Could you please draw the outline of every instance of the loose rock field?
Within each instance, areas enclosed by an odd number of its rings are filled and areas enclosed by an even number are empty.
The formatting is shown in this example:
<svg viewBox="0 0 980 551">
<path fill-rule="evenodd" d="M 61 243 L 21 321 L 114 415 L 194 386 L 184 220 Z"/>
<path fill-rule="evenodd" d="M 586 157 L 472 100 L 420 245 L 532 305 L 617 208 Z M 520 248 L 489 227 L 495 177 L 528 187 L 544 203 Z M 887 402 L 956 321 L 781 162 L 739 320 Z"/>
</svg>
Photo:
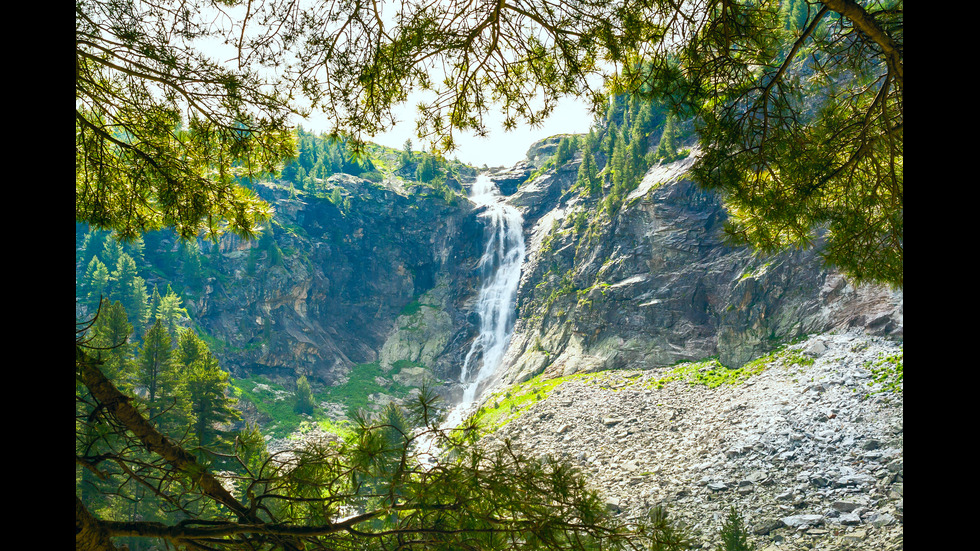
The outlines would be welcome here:
<svg viewBox="0 0 980 551">
<path fill-rule="evenodd" d="M 759 550 L 832 549 L 903 549 L 903 387 L 884 388 L 891 379 L 876 380 L 881 366 L 892 367 L 904 357 L 901 344 L 859 334 L 823 334 L 788 347 L 755 364 L 755 372 L 735 384 L 708 385 L 675 375 L 672 367 L 646 371 L 615 371 L 566 381 L 483 442 L 489 447 L 507 438 L 528 455 L 562 457 L 583 469 L 607 500 L 610 508 L 630 518 L 645 515 L 653 505 L 665 505 L 669 516 L 688 525 L 706 549 L 718 546 L 717 532 L 731 506 L 735 505 L 752 531 L 754 542 Z M 711 364 L 700 366 L 701 381 L 714 382 Z"/>
</svg>

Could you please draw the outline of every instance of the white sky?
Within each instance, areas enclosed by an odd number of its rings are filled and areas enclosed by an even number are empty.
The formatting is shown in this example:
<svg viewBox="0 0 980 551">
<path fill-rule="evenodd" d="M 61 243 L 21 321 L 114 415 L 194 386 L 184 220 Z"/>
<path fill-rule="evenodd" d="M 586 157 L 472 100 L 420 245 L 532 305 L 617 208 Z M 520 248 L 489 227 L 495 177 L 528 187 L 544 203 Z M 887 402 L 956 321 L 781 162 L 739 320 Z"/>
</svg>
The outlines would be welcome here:
<svg viewBox="0 0 980 551">
<path fill-rule="evenodd" d="M 520 126 L 509 132 L 502 128 L 503 115 L 499 114 L 495 119 L 491 112 L 487 126 L 489 130 L 487 137 L 461 134 L 454 136 L 458 149 L 446 155 L 476 167 L 486 165 L 490 167 L 500 166 L 509 167 L 525 158 L 529 146 L 542 139 L 559 134 L 572 133 L 587 133 L 594 121 L 586 102 L 566 97 L 543 124 L 536 128 Z M 416 151 L 427 147 L 416 137 L 415 108 L 419 99 L 411 97 L 404 105 L 398 118 L 400 122 L 396 127 L 383 134 L 368 139 L 372 142 L 401 150 L 407 138 L 411 140 Z M 227 45 L 212 41 L 201 41 L 197 46 L 217 60 L 234 58 L 235 52 Z M 317 133 L 331 131 L 330 125 L 314 115 L 308 119 L 296 122 L 309 131 Z"/>
<path fill-rule="evenodd" d="M 554 135 L 568 133 L 588 133 L 593 119 L 585 102 L 572 98 L 566 98 L 543 125 L 537 128 L 522 126 L 510 131 L 505 131 L 502 126 L 502 116 L 488 124 L 489 131 L 487 137 L 479 137 L 471 134 L 454 136 L 458 148 L 447 156 L 477 167 L 485 165 L 489 167 L 501 166 L 510 167 L 525 158 L 527 150 L 534 142 Z M 401 150 L 407 138 L 411 139 L 415 150 L 422 150 L 425 145 L 416 136 L 414 105 L 411 101 L 406 104 L 398 126 L 383 134 L 368 139 L 372 142 Z M 307 131 L 318 132 L 329 131 L 328 126 L 319 122 L 313 117 L 300 123 Z"/>
</svg>

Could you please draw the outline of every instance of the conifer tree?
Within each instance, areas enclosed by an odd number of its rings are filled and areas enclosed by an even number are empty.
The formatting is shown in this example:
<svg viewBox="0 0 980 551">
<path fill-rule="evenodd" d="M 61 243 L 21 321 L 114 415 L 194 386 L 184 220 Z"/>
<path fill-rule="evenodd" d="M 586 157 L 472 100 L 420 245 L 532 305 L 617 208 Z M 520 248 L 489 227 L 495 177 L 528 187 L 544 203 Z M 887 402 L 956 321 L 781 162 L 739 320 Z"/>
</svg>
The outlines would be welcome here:
<svg viewBox="0 0 980 551">
<path fill-rule="evenodd" d="M 174 360 L 181 370 L 203 358 L 209 350 L 204 341 L 191 329 L 181 329 L 178 334 L 176 347 L 174 351 Z"/>
<path fill-rule="evenodd" d="M 668 161 L 674 160 L 677 154 L 676 135 L 676 117 L 673 115 L 669 115 L 666 121 L 663 132 L 656 151 L 655 158 L 662 159 Z"/>
<path fill-rule="evenodd" d="M 116 269 L 121 256 L 124 254 L 122 245 L 119 240 L 109 236 L 102 241 L 103 247 L 101 257 L 103 262 L 112 270 Z"/>
<path fill-rule="evenodd" d="M 182 383 L 186 390 L 186 397 L 190 414 L 193 421 L 195 438 L 199 447 L 215 449 L 230 444 L 223 438 L 227 432 L 220 426 L 241 419 L 241 415 L 234 406 L 235 400 L 228 396 L 229 374 L 221 369 L 217 359 L 205 348 L 203 352 L 189 364 L 184 366 Z"/>
<path fill-rule="evenodd" d="M 110 285 L 110 274 L 108 269 L 101 261 L 98 256 L 92 256 L 85 273 L 82 285 L 81 290 L 85 299 L 85 303 L 90 309 L 95 310 L 103 299 L 108 297 L 107 293 Z"/>
<path fill-rule="evenodd" d="M 127 312 L 136 332 L 141 333 L 146 327 L 150 316 L 149 305 L 149 297 L 144 279 L 138 275 L 137 267 L 134 260 L 127 253 L 120 253 L 115 268 L 110 275 L 111 289 L 109 295 L 110 300 L 121 302 Z"/>
<path fill-rule="evenodd" d="M 156 417 L 168 404 L 168 400 L 177 394 L 177 380 L 175 376 L 172 358 L 172 337 L 166 330 L 161 320 L 157 319 L 147 330 L 143 337 L 137 360 L 136 382 L 141 390 L 145 393 L 150 419 Z"/>
<path fill-rule="evenodd" d="M 97 316 L 90 330 L 88 346 L 97 350 L 97 357 L 103 362 L 103 370 L 106 376 L 113 380 L 121 388 L 127 389 L 132 387 L 133 363 L 133 355 L 135 347 L 130 340 L 134 329 L 123 306 L 119 301 L 111 302 L 106 299 L 102 303 Z"/>
<path fill-rule="evenodd" d="M 154 317 L 162 322 L 167 332 L 174 336 L 178 335 L 178 330 L 182 323 L 188 319 L 188 314 L 187 309 L 182 306 L 182 299 L 168 284 L 166 294 L 160 296 L 157 292 L 156 306 L 153 311 Z"/>
<path fill-rule="evenodd" d="M 314 411 L 314 403 L 312 391 L 309 381 L 305 376 L 300 376 L 296 382 L 296 392 L 295 397 L 294 412 L 312 415 Z"/>
<path fill-rule="evenodd" d="M 425 183 L 429 183 L 437 176 L 439 167 L 437 159 L 433 154 L 423 153 L 420 161 L 416 170 L 416 177 L 418 181 Z"/>
<path fill-rule="evenodd" d="M 717 551 L 754 551 L 754 546 L 750 545 L 748 541 L 748 533 L 745 526 L 744 520 L 741 515 L 737 510 L 735 506 L 732 506 L 721 528 L 720 533 L 722 544 Z"/>
<path fill-rule="evenodd" d="M 601 181 L 599 177 L 595 161 L 591 149 L 587 148 L 583 152 L 583 157 L 578 172 L 576 186 L 580 188 L 582 194 L 591 197 L 597 196 L 601 191 Z"/>
<path fill-rule="evenodd" d="M 411 166 L 415 161 L 415 155 L 412 149 L 413 145 L 411 139 L 406 139 L 399 157 L 399 169 L 405 169 Z"/>
</svg>

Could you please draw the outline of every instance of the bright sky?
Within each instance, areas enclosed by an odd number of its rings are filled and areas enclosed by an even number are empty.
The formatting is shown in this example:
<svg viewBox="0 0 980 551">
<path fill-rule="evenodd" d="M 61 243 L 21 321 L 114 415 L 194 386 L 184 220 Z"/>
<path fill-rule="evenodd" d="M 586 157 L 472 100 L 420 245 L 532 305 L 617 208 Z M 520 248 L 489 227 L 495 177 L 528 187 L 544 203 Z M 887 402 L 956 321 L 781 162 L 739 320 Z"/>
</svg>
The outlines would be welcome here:
<svg viewBox="0 0 980 551">
<path fill-rule="evenodd" d="M 494 121 L 493 112 L 490 116 L 488 136 L 460 135 L 454 136 L 458 148 L 447 156 L 477 167 L 485 165 L 489 167 L 503 166 L 510 167 L 525 157 L 530 145 L 542 139 L 559 134 L 573 133 L 582 134 L 589 132 L 593 120 L 586 103 L 573 98 L 567 98 L 542 125 L 536 128 L 521 126 L 511 131 L 504 131 L 502 126 L 503 116 L 499 114 Z M 418 100 L 410 96 L 398 118 L 400 122 L 397 127 L 382 135 L 368 139 L 372 142 L 401 150 L 407 138 L 411 139 L 415 150 L 422 150 L 425 145 L 416 137 L 415 110 Z M 217 60 L 234 58 L 235 52 L 227 45 L 214 41 L 201 41 L 197 46 Z M 330 125 L 314 116 L 309 119 L 297 122 L 311 132 L 327 132 L 331 130 Z"/>
<path fill-rule="evenodd" d="M 447 156 L 479 168 L 485 164 L 489 167 L 501 166 L 510 167 L 526 157 L 526 152 L 533 143 L 542 139 L 559 134 L 570 133 L 588 133 L 593 119 L 585 102 L 568 97 L 541 126 L 537 128 L 521 126 L 511 131 L 505 131 L 502 126 L 502 116 L 488 125 L 489 131 L 488 136 L 460 135 L 455 137 L 458 148 Z M 422 150 L 424 145 L 415 135 L 414 104 L 409 101 L 397 127 L 382 135 L 376 136 L 369 141 L 401 150 L 407 138 L 411 139 L 415 150 Z M 315 132 L 328 131 L 327 127 L 318 123 L 315 117 L 301 123 L 305 129 Z"/>
</svg>

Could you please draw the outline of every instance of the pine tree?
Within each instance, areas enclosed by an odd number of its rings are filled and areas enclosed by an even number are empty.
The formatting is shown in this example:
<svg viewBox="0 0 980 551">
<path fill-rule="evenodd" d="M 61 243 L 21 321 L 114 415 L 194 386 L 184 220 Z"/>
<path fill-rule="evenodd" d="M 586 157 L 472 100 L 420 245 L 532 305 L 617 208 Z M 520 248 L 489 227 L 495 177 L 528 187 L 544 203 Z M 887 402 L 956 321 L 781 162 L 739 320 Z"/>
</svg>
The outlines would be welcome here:
<svg viewBox="0 0 980 551">
<path fill-rule="evenodd" d="M 599 177 L 594 157 L 590 149 L 586 149 L 583 153 L 583 158 L 579 168 L 576 185 L 580 188 L 583 195 L 591 197 L 597 196 L 601 191 L 601 181 Z"/>
<path fill-rule="evenodd" d="M 555 165 L 559 166 L 572 159 L 578 146 L 577 139 L 575 136 L 569 136 L 561 139 L 556 150 L 555 157 Z"/>
<path fill-rule="evenodd" d="M 126 312 L 122 304 L 118 301 L 113 302 L 104 299 L 90 331 L 89 335 L 89 346 L 97 350 L 97 358 L 104 362 L 102 371 L 120 387 L 127 389 L 132 386 L 133 364 L 133 355 L 135 347 L 130 341 L 133 331 Z"/>
<path fill-rule="evenodd" d="M 120 253 L 115 269 L 110 273 L 110 287 L 109 298 L 114 301 L 120 301 L 127 312 L 137 334 L 141 333 L 146 327 L 150 316 L 149 303 L 149 296 L 144 279 L 138 275 L 137 267 L 134 260 L 127 253 Z"/>
<path fill-rule="evenodd" d="M 173 358 L 175 362 L 181 370 L 203 358 L 205 354 L 209 352 L 208 348 L 203 340 L 191 329 L 183 329 L 179 331 L 177 338 L 177 345 L 175 349 Z"/>
<path fill-rule="evenodd" d="M 149 408 L 149 418 L 153 418 L 163 410 L 169 397 L 176 395 L 176 385 L 177 381 L 174 373 L 172 357 L 172 337 L 166 330 L 162 322 L 158 318 L 149 328 L 144 335 L 137 359 L 137 368 L 136 381 L 139 387 L 144 392 L 146 402 Z"/>
<path fill-rule="evenodd" d="M 103 262 L 112 270 L 116 269 L 118 261 L 123 254 L 123 249 L 121 244 L 118 240 L 111 236 L 104 239 L 103 244 L 103 248 L 101 256 Z"/>
<path fill-rule="evenodd" d="M 169 334 L 174 335 L 178 335 L 178 329 L 189 317 L 186 308 L 182 307 L 182 299 L 168 284 L 166 294 L 161 296 L 157 293 L 155 301 L 156 305 L 153 311 L 155 319 L 160 320 Z"/>
<path fill-rule="evenodd" d="M 98 256 L 93 256 L 87 267 L 80 291 L 84 299 L 85 303 L 90 309 L 95 310 L 103 299 L 108 298 L 107 295 L 110 283 L 110 274 L 108 268 L 100 260 Z"/>
<path fill-rule="evenodd" d="M 677 155 L 676 134 L 676 117 L 671 114 L 667 119 L 655 156 L 656 158 L 671 161 L 675 159 Z"/>
<path fill-rule="evenodd" d="M 411 166 L 415 161 L 415 156 L 412 149 L 413 145 L 411 139 L 406 139 L 399 157 L 399 169 L 405 169 Z"/>
<path fill-rule="evenodd" d="M 416 170 L 416 177 L 418 181 L 425 183 L 431 182 L 438 175 L 438 162 L 435 155 L 423 153 L 422 158 Z"/>
<path fill-rule="evenodd" d="M 718 551 L 751 551 L 755 548 L 748 543 L 748 534 L 742 517 L 733 505 L 722 526 L 720 533 L 722 544 Z"/>
<path fill-rule="evenodd" d="M 193 421 L 195 438 L 199 447 L 213 449 L 228 444 L 224 439 L 226 432 L 220 428 L 220 425 L 241 419 L 241 414 L 234 407 L 235 400 L 228 396 L 229 374 L 221 369 L 217 360 L 205 347 L 202 354 L 184 368 L 183 380 L 189 412 Z"/>
<path fill-rule="evenodd" d="M 296 386 L 296 390 L 294 412 L 312 415 L 314 411 L 314 401 L 311 387 L 308 380 L 305 376 L 301 376 L 297 379 Z"/>
</svg>

